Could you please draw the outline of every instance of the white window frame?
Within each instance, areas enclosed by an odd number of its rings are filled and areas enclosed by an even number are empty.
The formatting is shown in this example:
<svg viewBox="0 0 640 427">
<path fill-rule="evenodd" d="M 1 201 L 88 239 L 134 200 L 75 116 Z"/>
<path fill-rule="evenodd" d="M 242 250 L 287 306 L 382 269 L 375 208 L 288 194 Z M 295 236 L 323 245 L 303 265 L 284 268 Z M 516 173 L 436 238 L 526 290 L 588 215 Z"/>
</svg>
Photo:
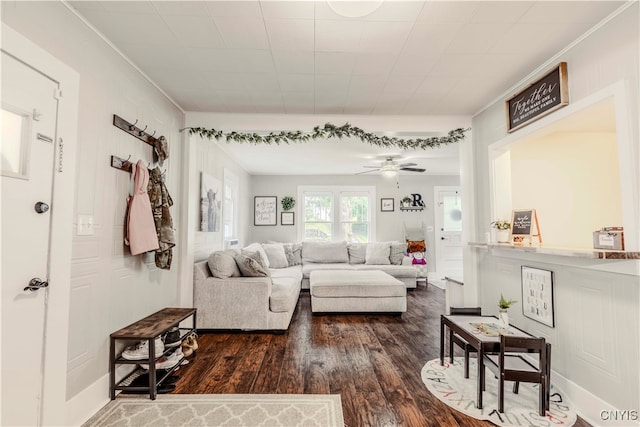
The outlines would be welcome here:
<svg viewBox="0 0 640 427">
<path fill-rule="evenodd" d="M 332 241 L 340 241 L 345 240 L 340 213 L 340 198 L 342 194 L 347 193 L 350 195 L 367 195 L 369 198 L 368 209 L 369 207 L 369 242 L 376 242 L 376 186 L 342 186 L 328 185 L 326 186 L 314 185 L 312 186 L 298 186 L 298 191 L 297 216 L 299 218 L 297 226 L 297 232 L 298 240 L 304 239 L 304 195 L 307 193 L 331 193 L 332 197 L 332 221 L 331 225 L 332 235 Z"/>
<path fill-rule="evenodd" d="M 222 209 L 223 213 L 222 218 L 222 229 L 223 241 L 234 239 L 238 238 L 238 191 L 239 187 L 237 175 L 225 168 L 224 171 L 223 194 L 223 204 Z M 232 204 L 232 214 L 230 219 L 227 214 L 228 210 L 226 205 L 230 200 Z M 231 231 L 230 235 L 226 235 L 226 225 L 231 222 Z M 231 187 L 231 194 L 229 194 L 228 187 Z"/>
</svg>

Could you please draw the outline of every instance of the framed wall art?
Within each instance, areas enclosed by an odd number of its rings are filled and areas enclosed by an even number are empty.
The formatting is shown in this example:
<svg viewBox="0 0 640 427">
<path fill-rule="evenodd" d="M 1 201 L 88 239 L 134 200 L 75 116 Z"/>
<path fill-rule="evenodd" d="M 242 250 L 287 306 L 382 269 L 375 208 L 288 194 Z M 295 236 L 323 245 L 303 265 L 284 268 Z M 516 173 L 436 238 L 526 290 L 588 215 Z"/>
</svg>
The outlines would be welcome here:
<svg viewBox="0 0 640 427">
<path fill-rule="evenodd" d="M 202 171 L 201 176 L 201 201 L 200 205 L 201 217 L 201 224 L 200 231 L 209 232 L 220 232 L 221 226 L 221 199 L 222 201 L 221 183 L 218 179 Z"/>
<path fill-rule="evenodd" d="M 525 316 L 550 327 L 554 327 L 554 318 L 553 271 L 523 266 L 521 268 L 522 292 L 522 309 Z"/>
<path fill-rule="evenodd" d="M 281 212 L 281 225 L 294 225 L 294 212 Z"/>
<path fill-rule="evenodd" d="M 277 196 L 254 196 L 254 226 L 277 226 Z"/>
<path fill-rule="evenodd" d="M 394 210 L 394 199 L 392 198 L 381 198 L 381 212 L 393 212 Z"/>
</svg>

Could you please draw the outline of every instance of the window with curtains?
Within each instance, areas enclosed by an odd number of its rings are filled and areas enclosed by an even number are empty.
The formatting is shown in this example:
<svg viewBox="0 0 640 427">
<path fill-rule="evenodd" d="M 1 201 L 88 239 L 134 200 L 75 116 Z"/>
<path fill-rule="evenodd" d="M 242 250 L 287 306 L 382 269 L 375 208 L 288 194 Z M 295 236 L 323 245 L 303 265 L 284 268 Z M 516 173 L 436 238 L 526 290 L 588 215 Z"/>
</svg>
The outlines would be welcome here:
<svg viewBox="0 0 640 427">
<path fill-rule="evenodd" d="M 319 186 L 301 186 L 299 190 L 300 210 L 299 234 L 302 240 L 317 240 L 334 241 L 345 240 L 349 242 L 367 242 L 375 240 L 374 232 L 375 212 L 375 187 Z"/>
</svg>

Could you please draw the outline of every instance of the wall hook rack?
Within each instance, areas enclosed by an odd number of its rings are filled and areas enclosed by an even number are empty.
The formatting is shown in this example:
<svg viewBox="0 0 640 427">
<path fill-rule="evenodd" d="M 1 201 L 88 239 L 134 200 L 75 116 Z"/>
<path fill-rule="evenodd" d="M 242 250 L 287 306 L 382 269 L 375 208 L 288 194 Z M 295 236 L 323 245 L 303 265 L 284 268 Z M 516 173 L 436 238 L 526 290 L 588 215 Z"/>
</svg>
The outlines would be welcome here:
<svg viewBox="0 0 640 427">
<path fill-rule="evenodd" d="M 130 155 L 128 159 L 124 159 L 113 155 L 111 155 L 111 167 L 131 173 L 132 171 L 132 165 L 133 165 L 129 160 L 131 156 Z"/>
<path fill-rule="evenodd" d="M 113 125 L 119 128 L 125 132 L 146 143 L 154 147 L 156 140 L 153 136 L 145 132 L 148 126 L 148 125 L 141 129 L 135 126 L 138 120 L 133 124 L 115 114 L 114 113 L 113 120 Z"/>
</svg>

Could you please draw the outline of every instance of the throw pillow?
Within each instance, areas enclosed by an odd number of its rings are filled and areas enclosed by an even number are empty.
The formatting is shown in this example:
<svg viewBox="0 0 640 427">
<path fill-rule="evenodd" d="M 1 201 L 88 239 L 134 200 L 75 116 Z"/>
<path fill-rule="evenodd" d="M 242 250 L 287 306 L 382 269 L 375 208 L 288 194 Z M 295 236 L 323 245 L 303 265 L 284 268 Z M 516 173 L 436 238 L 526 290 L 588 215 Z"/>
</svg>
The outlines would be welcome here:
<svg viewBox="0 0 640 427">
<path fill-rule="evenodd" d="M 287 259 L 288 266 L 302 265 L 302 259 L 301 255 L 302 245 L 298 243 L 287 243 L 283 245 L 285 250 L 285 254 Z"/>
<path fill-rule="evenodd" d="M 263 268 L 267 268 L 260 254 L 256 251 L 251 251 L 243 249 L 242 248 L 241 253 L 241 254 L 248 257 L 253 259 L 260 264 Z"/>
<path fill-rule="evenodd" d="M 231 277 L 238 277 L 242 275 L 234 259 L 235 251 L 215 251 L 209 256 L 208 265 L 213 277 L 225 279 Z"/>
<path fill-rule="evenodd" d="M 348 248 L 349 262 L 351 264 L 364 264 L 365 260 L 367 244 L 365 243 L 349 243 L 347 247 Z"/>
<path fill-rule="evenodd" d="M 321 241 L 304 241 L 302 244 L 302 258 L 304 263 L 312 262 L 315 263 L 348 263 L 349 259 L 346 241 L 335 242 Z"/>
<path fill-rule="evenodd" d="M 285 268 L 289 266 L 285 252 L 284 247 L 282 243 L 277 243 L 273 244 L 261 244 L 266 254 L 269 261 L 269 268 Z"/>
<path fill-rule="evenodd" d="M 253 243 L 242 249 L 244 250 L 251 251 L 257 251 L 260 255 L 262 257 L 263 263 L 268 269 L 269 265 L 270 267 L 268 258 L 261 244 L 259 243 Z"/>
<path fill-rule="evenodd" d="M 389 255 L 390 257 L 390 246 L 391 246 L 389 242 L 379 242 L 375 243 L 368 243 L 366 249 L 365 264 L 372 265 L 386 265 L 390 264 Z"/>
<path fill-rule="evenodd" d="M 391 264 L 397 265 L 401 265 L 406 253 L 407 245 L 403 243 L 395 242 L 391 242 L 390 253 L 389 259 Z"/>
<path fill-rule="evenodd" d="M 419 252 L 425 252 L 426 250 L 426 245 L 424 240 L 420 240 L 422 241 L 407 241 L 407 251 L 408 253 Z"/>
<path fill-rule="evenodd" d="M 238 267 L 243 276 L 248 277 L 269 277 L 270 275 L 268 269 L 264 267 L 261 263 L 254 258 L 243 254 L 238 254 L 235 258 Z"/>
</svg>

